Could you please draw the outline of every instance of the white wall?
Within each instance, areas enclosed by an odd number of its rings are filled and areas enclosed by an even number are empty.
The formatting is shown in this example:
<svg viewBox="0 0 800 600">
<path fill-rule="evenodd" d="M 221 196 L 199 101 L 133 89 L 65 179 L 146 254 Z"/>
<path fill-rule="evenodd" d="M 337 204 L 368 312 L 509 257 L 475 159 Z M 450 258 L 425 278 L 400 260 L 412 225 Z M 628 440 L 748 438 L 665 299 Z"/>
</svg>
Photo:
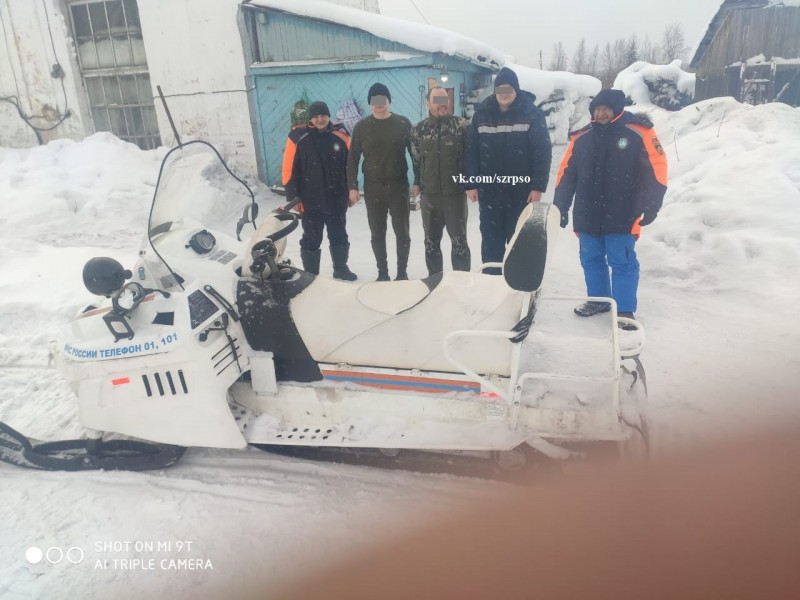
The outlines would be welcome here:
<svg viewBox="0 0 800 600">
<path fill-rule="evenodd" d="M 180 136 L 191 136 L 212 141 L 231 165 L 251 176 L 257 176 L 256 144 L 247 95 L 252 93 L 245 78 L 246 69 L 241 36 L 237 22 L 240 0 L 137 0 L 152 86 L 161 85 Z M 174 137 L 161 104 L 157 99 L 156 105 L 162 142 L 171 146 Z M 373 12 L 378 12 L 376 0 L 331 0 L 336 4 L 355 6 Z"/>
<path fill-rule="evenodd" d="M 32 119 L 33 124 L 41 128 L 47 128 L 55 124 L 67 107 L 72 115 L 52 131 L 40 132 L 43 142 L 61 138 L 82 139 L 92 128 L 71 41 L 67 34 L 67 26 L 60 1 L 52 0 L 38 1 L 0 0 L 0 97 L 17 97 L 24 113 L 29 116 L 35 115 L 47 117 Z M 0 146 L 24 148 L 38 145 L 35 133 L 20 117 L 16 109 L 9 102 L 0 102 Z M 59 79 L 50 76 L 51 67 L 56 61 L 53 50 L 54 44 L 57 58 L 65 73 L 64 84 L 66 99 Z M 53 38 L 51 44 L 45 12 L 46 6 Z"/>
<path fill-rule="evenodd" d="M 161 85 L 181 139 L 202 138 L 215 144 L 229 163 L 246 175 L 257 176 L 257 164 L 254 133 L 248 102 L 245 61 L 237 17 L 240 0 L 137 0 L 153 93 Z M 38 0 L 0 0 L 0 13 L 5 31 L 0 27 L 0 97 L 19 95 L 25 114 L 54 114 L 54 109 L 65 110 L 61 81 L 50 76 L 51 65 L 55 62 L 42 2 Z M 72 115 L 55 130 L 41 133 L 44 142 L 60 138 L 80 139 L 94 132 L 74 47 L 69 31 L 68 0 L 45 0 L 58 59 L 65 71 L 66 102 Z M 35 134 L 20 118 L 11 103 L 0 102 L 0 147 L 31 147 L 38 143 Z M 155 103 L 162 143 L 173 146 L 174 136 L 159 99 Z M 378 10 L 374 0 L 337 0 L 342 4 L 358 4 L 369 10 Z M 40 119 L 35 122 L 42 127 L 54 124 L 56 118 L 50 121 Z"/>
<path fill-rule="evenodd" d="M 245 78 L 246 71 L 241 38 L 237 23 L 238 0 L 138 0 L 139 11 L 152 86 L 155 95 L 157 85 L 161 86 L 182 140 L 192 137 L 208 140 L 215 144 L 229 163 L 244 173 L 255 176 L 257 172 L 254 135 L 249 112 Z M 174 137 L 160 101 L 155 101 L 162 143 L 172 145 Z"/>
</svg>

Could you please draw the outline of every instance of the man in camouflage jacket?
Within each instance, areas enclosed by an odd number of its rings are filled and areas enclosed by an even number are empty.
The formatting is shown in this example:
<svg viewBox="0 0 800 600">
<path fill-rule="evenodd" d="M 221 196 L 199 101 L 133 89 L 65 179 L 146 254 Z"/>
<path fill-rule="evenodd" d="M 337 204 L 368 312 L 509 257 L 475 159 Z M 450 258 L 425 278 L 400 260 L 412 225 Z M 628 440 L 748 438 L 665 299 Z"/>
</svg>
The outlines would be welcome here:
<svg viewBox="0 0 800 600">
<path fill-rule="evenodd" d="M 425 239 L 425 257 L 429 276 L 443 271 L 443 257 L 441 249 L 442 234 L 445 227 L 451 240 L 451 262 L 454 270 L 470 271 L 471 257 L 466 234 L 468 209 L 466 197 L 458 176 L 462 173 L 464 151 L 468 122 L 450 113 L 448 92 L 442 87 L 432 87 L 428 94 L 429 116 L 415 125 L 411 135 L 411 146 L 415 177 L 413 195 L 422 195 L 421 208 Z"/>
</svg>

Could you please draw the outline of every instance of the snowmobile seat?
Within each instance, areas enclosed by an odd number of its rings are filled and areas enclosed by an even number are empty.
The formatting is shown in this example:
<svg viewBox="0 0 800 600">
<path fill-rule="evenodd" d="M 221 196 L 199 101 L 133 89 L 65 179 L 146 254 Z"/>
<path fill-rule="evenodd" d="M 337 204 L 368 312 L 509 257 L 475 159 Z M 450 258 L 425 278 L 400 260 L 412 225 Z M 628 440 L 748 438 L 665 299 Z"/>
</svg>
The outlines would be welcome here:
<svg viewBox="0 0 800 600">
<path fill-rule="evenodd" d="M 298 332 L 313 359 L 319 362 L 449 372 L 457 371 L 443 353 L 443 341 L 451 332 L 461 330 L 510 331 L 527 311 L 530 293 L 540 289 L 553 236 L 548 234 L 558 230 L 558 216 L 549 204 L 533 203 L 524 209 L 504 259 L 504 278 L 472 272 L 448 271 L 439 278 L 421 281 L 379 282 L 356 285 L 322 277 L 316 277 L 306 290 L 291 299 L 290 310 Z M 458 344 L 459 359 L 479 373 L 509 376 L 511 369 L 511 343 L 502 339 L 488 337 L 466 339 Z"/>
</svg>

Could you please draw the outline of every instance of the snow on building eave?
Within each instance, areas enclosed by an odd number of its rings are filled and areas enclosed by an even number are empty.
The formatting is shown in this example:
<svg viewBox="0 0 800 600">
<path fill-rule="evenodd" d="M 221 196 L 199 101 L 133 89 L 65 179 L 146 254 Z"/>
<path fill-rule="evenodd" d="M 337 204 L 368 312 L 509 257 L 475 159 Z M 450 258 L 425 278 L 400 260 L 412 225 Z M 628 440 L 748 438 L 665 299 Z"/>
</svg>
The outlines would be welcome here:
<svg viewBox="0 0 800 600">
<path fill-rule="evenodd" d="M 304 18 L 359 30 L 387 40 L 402 44 L 414 49 L 430 53 L 439 53 L 465 60 L 484 67 L 498 68 L 509 62 L 513 62 L 513 57 L 501 52 L 485 43 L 442 28 L 386 16 L 318 0 L 243 0 L 242 5 L 268 9 L 297 16 Z"/>
</svg>

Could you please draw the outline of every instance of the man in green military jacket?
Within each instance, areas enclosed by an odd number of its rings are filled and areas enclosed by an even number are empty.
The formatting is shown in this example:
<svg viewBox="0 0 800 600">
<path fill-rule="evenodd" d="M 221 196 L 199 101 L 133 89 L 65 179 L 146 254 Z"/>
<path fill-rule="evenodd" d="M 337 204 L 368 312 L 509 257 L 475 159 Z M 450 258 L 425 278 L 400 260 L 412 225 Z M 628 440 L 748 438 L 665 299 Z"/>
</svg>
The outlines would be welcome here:
<svg viewBox="0 0 800 600">
<path fill-rule="evenodd" d="M 414 165 L 415 180 L 412 192 L 414 196 L 421 194 L 421 208 L 425 239 L 425 257 L 429 275 L 443 272 L 443 257 L 441 249 L 442 235 L 445 227 L 451 240 L 451 261 L 454 270 L 470 271 L 471 265 L 471 255 L 467 240 L 467 224 L 468 206 L 461 179 L 464 151 L 468 121 L 450 114 L 448 93 L 444 88 L 436 86 L 428 91 L 429 116 L 414 127 L 411 134 L 411 148 Z"/>
</svg>

